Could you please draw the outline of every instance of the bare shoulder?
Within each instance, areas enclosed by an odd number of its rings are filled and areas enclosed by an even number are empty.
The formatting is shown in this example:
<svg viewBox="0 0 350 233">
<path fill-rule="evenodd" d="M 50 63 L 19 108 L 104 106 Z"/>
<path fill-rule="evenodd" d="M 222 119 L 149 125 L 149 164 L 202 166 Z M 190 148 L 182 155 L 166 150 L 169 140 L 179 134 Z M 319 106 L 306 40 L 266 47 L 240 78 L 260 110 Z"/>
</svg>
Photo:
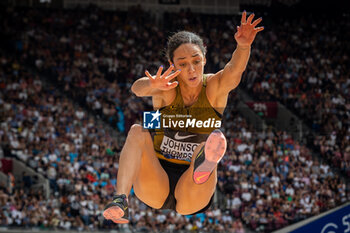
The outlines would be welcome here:
<svg viewBox="0 0 350 233">
<path fill-rule="evenodd" d="M 214 93 L 218 90 L 219 80 L 222 74 L 222 70 L 220 70 L 220 71 L 214 74 L 214 73 L 205 74 L 207 75 L 207 91 L 211 92 L 215 92 Z"/>
<path fill-rule="evenodd" d="M 216 73 L 212 73 L 206 74 L 207 76 L 207 82 L 208 86 L 211 85 L 216 85 L 214 84 L 218 83 L 218 81 L 220 78 L 222 74 L 223 70 L 220 70 L 220 71 Z"/>
</svg>

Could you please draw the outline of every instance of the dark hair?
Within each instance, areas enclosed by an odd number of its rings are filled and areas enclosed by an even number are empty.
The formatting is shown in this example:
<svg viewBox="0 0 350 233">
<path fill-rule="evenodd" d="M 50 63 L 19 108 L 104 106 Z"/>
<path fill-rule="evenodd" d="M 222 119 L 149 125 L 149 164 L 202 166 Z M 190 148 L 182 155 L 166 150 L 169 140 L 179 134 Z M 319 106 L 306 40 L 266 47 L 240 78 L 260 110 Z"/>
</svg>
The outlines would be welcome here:
<svg viewBox="0 0 350 233">
<path fill-rule="evenodd" d="M 180 46 L 187 43 L 198 45 L 204 56 L 205 56 L 206 52 L 206 47 L 204 46 L 202 38 L 196 34 L 192 32 L 186 31 L 180 31 L 169 37 L 168 39 L 166 51 L 166 55 L 167 59 L 173 62 L 174 51 Z"/>
</svg>

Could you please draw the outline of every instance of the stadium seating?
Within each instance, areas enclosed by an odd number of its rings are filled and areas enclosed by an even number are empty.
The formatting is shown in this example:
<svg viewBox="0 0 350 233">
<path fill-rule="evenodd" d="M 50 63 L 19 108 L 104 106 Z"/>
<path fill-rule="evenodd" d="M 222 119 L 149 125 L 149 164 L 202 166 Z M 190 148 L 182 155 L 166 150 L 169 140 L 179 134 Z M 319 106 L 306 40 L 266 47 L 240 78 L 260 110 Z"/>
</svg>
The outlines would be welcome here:
<svg viewBox="0 0 350 233">
<path fill-rule="evenodd" d="M 122 13 L 106 12 L 96 9 L 69 11 L 24 9 L 8 10 L 2 12 L 6 20 L 1 23 L 5 35 L 10 35 L 16 46 L 15 56 L 1 55 L 0 82 L 1 144 L 17 157 L 49 179 L 52 193 L 48 201 L 34 190 L 28 193 L 23 192 L 24 181 L 12 192 L 1 190 L 0 226 L 90 230 L 130 227 L 137 230 L 196 230 L 226 232 L 242 232 L 242 223 L 255 231 L 268 232 L 320 213 L 348 200 L 349 193 L 344 182 L 329 166 L 339 166 L 345 173 L 350 174 L 348 107 L 348 83 L 344 77 L 335 79 L 343 74 L 347 57 L 345 51 L 337 56 L 338 60 L 334 64 L 325 58 L 335 56 L 333 35 L 317 30 L 322 25 L 323 31 L 334 26 L 336 19 L 319 20 L 313 19 L 314 24 L 302 24 L 306 19 L 271 23 L 271 27 L 259 36 L 254 43 L 250 62 L 242 84 L 258 100 L 278 100 L 310 122 L 321 136 L 314 139 L 315 146 L 331 165 L 312 159 L 311 149 L 292 138 L 288 132 L 281 132 L 271 128 L 263 132 L 256 132 L 249 123 L 236 112 L 234 106 L 238 98 L 233 92 L 230 98 L 230 111 L 225 112 L 225 134 L 228 139 L 228 151 L 218 167 L 218 190 L 227 197 L 204 214 L 197 216 L 181 216 L 173 212 L 152 210 L 131 195 L 131 226 L 115 225 L 103 219 L 101 211 L 113 194 L 118 166 L 118 158 L 123 140 L 115 141 L 110 134 L 91 114 L 96 115 L 125 135 L 132 124 L 140 120 L 140 113 L 151 106 L 150 99 L 138 99 L 129 91 L 132 82 L 143 75 L 145 68 L 154 73 L 158 66 L 166 63 L 162 56 L 168 31 L 156 25 L 154 19 L 138 8 Z M 225 65 L 235 48 L 233 26 L 239 22 L 224 16 L 198 15 L 183 11 L 165 15 L 164 24 L 168 30 L 184 29 L 197 31 L 203 38 L 208 48 L 207 61 L 207 72 L 217 71 Z M 330 48 L 325 56 L 319 43 L 325 43 Z M 36 72 L 46 77 L 46 81 L 37 76 Z M 317 80 L 324 80 L 318 85 Z"/>
</svg>

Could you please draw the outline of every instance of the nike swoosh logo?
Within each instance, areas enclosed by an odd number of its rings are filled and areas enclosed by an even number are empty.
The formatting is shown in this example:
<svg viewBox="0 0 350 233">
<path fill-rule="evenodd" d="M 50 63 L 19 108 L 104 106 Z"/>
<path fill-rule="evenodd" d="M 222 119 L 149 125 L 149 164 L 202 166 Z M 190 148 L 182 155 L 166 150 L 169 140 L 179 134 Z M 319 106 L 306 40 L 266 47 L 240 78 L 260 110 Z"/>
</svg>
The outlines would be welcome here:
<svg viewBox="0 0 350 233">
<path fill-rule="evenodd" d="M 209 175 L 210 174 L 205 174 L 196 178 L 197 182 L 200 182 L 201 179 Z"/>
<path fill-rule="evenodd" d="M 181 136 L 180 137 L 179 132 L 177 132 L 174 137 L 175 139 L 180 140 L 186 139 L 191 137 L 195 137 L 197 135 L 193 135 Z"/>
</svg>

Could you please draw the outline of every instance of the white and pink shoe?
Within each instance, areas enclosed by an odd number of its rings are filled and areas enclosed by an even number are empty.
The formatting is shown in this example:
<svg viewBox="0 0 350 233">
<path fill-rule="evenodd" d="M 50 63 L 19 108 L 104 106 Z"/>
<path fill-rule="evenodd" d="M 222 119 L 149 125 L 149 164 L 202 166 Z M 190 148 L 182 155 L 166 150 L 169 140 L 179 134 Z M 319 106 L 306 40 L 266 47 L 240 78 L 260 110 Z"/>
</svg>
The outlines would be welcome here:
<svg viewBox="0 0 350 233">
<path fill-rule="evenodd" d="M 216 129 L 209 135 L 204 145 L 199 152 L 196 158 L 195 157 L 194 168 L 193 179 L 196 184 L 201 184 L 207 181 L 210 175 L 224 155 L 226 150 L 227 144 L 226 139 L 223 133 L 218 129 Z"/>
</svg>

